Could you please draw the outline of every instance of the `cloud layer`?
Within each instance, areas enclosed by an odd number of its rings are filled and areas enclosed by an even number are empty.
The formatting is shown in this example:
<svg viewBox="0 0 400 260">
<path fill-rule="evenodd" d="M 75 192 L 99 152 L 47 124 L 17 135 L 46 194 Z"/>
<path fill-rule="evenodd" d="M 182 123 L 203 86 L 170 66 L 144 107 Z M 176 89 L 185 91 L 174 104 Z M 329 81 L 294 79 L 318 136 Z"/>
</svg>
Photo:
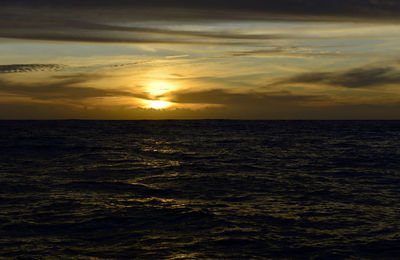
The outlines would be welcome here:
<svg viewBox="0 0 400 260">
<path fill-rule="evenodd" d="M 235 93 L 222 89 L 210 89 L 212 90 L 194 91 L 181 91 L 172 93 L 172 101 L 178 103 L 213 104 L 226 105 L 234 107 L 261 107 L 272 103 L 276 104 L 278 103 L 287 105 L 290 103 L 306 103 L 318 101 L 325 101 L 328 99 L 322 96 L 306 95 L 293 95 L 289 92 L 268 93 L 264 92 L 248 91 L 247 92 Z"/>
<path fill-rule="evenodd" d="M 398 14 L 400 10 L 400 2 L 393 0 L 327 0 L 323 1 L 317 0 L 290 0 L 270 1 L 248 0 L 233 0 L 229 1 L 221 0 L 193 0 L 189 1 L 179 0 L 159 0 L 139 1 L 117 0 L 112 1 L 104 0 L 88 0 L 84 1 L 72 0 L 61 0 L 57 1 L 43 0 L 32 1 L 28 0 L 4 0 L 1 4 L 7 7 L 19 7 L 35 9 L 40 8 L 45 8 L 57 10 L 59 12 L 66 12 L 72 9 L 76 11 L 80 10 L 87 13 L 91 12 L 99 15 L 103 15 L 124 14 L 119 19 L 127 19 L 128 15 L 144 19 L 145 16 L 148 19 L 196 19 L 200 18 L 211 19 L 252 19 L 256 18 L 265 20 L 277 18 L 284 19 L 290 19 L 290 17 L 319 17 L 319 19 L 326 17 L 333 17 L 339 19 L 352 19 L 356 18 L 372 20 L 379 19 L 399 19 Z M 255 15 L 250 18 L 243 15 L 249 13 Z M 173 13 L 176 17 L 171 17 Z"/>
<path fill-rule="evenodd" d="M 54 101 L 62 99 L 69 101 L 77 101 L 89 98 L 106 97 L 129 97 L 147 99 L 145 94 L 136 93 L 115 89 L 102 89 L 88 86 L 91 80 L 100 78 L 100 75 L 80 74 L 64 76 L 57 76 L 53 77 L 53 80 L 49 79 L 49 82 L 35 83 L 29 83 L 13 82 L 0 78 L 0 92 L 11 94 L 17 96 L 26 97 L 38 100 L 50 100 Z M 83 83 L 86 86 L 82 86 Z"/>
<path fill-rule="evenodd" d="M 312 84 L 327 85 L 338 86 L 348 88 L 374 88 L 392 84 L 396 84 L 400 85 L 400 71 L 393 67 L 365 67 L 361 68 L 357 68 L 338 72 L 320 72 L 302 73 L 275 83 L 273 83 L 278 85 L 287 84 L 295 84 L 299 83 L 304 84 Z"/>
<path fill-rule="evenodd" d="M 10 64 L 6 65 L 0 65 L 0 73 L 21 73 L 28 72 L 47 71 L 58 71 L 62 70 L 65 66 L 57 64 Z"/>
<path fill-rule="evenodd" d="M 50 77 L 47 83 L 16 82 L 0 78 L 0 92 L 2 96 L 0 100 L 0 119 L 63 119 L 67 118 L 88 119 L 181 119 L 196 118 L 200 119 L 209 118 L 246 119 L 400 119 L 400 102 L 393 102 L 385 104 L 353 104 L 335 101 L 328 95 L 297 94 L 286 91 L 268 92 L 264 91 L 232 91 L 224 89 L 190 90 L 190 89 L 166 93 L 163 95 L 177 105 L 197 104 L 202 106 L 202 109 L 182 109 L 184 108 L 161 110 L 147 109 L 131 106 L 123 106 L 119 104 L 113 104 L 106 106 L 93 104 L 91 100 L 95 98 L 132 98 L 132 105 L 135 99 L 147 100 L 151 98 L 139 89 L 129 91 L 115 88 L 103 89 L 92 86 L 93 82 L 101 76 L 94 74 L 70 74 Z"/>
<path fill-rule="evenodd" d="M 250 44 L 254 41 L 296 37 L 292 35 L 254 34 L 222 30 L 184 30 L 168 28 L 168 25 L 178 26 L 182 24 L 201 24 L 240 21 L 302 21 L 306 22 L 337 21 L 382 22 L 399 22 L 400 5 L 398 1 L 383 0 L 379 1 L 373 0 L 324 0 L 292 0 L 270 1 L 247 0 L 225 1 L 220 0 L 208 1 L 177 1 L 167 0 L 133 1 L 122 0 L 108 1 L 90 1 L 65 0 L 57 1 L 41 0 L 37 1 L 19 0 L 12 1 L 6 0 L 0 3 L 0 37 L 26 39 L 68 41 L 118 43 L 173 43 L 196 44 Z"/>
</svg>

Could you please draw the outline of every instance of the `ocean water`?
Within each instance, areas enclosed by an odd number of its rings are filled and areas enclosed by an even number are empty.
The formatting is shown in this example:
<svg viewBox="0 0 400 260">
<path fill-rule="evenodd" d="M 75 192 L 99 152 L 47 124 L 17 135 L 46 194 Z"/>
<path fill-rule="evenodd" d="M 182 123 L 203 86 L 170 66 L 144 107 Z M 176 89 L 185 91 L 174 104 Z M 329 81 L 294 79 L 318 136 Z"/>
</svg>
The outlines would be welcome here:
<svg viewBox="0 0 400 260">
<path fill-rule="evenodd" d="M 400 248 L 400 121 L 245 121 L 206 120 L 202 121 L 0 121 L 0 258 L 10 259 L 399 259 Z"/>
</svg>

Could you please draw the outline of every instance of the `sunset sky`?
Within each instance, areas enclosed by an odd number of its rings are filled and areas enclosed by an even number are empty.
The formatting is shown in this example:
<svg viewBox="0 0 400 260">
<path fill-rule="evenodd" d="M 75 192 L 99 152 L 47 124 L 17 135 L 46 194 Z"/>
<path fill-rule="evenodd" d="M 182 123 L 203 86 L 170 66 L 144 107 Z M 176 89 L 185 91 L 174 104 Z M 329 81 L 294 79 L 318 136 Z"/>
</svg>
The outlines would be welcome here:
<svg viewBox="0 0 400 260">
<path fill-rule="evenodd" d="M 127 0 L 99 1 L 1 0 L 0 5 L 0 114 L 0 119 L 196 119 L 215 118 L 238 119 L 400 119 L 400 0 L 294 0 L 262 1 L 258 0 L 214 1 Z"/>
</svg>

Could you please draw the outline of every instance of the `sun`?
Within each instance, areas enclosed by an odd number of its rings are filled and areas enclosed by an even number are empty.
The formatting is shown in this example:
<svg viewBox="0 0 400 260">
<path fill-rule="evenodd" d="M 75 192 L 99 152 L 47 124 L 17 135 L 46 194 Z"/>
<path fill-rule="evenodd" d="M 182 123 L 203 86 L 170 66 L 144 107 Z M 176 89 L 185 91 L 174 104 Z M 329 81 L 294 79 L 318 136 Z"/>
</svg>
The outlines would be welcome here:
<svg viewBox="0 0 400 260">
<path fill-rule="evenodd" d="M 168 98 L 164 95 L 167 93 L 176 89 L 176 86 L 171 82 L 163 80 L 152 80 L 147 83 L 145 89 L 148 94 L 149 94 L 149 98 L 148 100 L 144 100 L 144 105 L 146 108 L 157 109 L 165 109 L 173 105 L 173 103 L 168 101 Z"/>
<path fill-rule="evenodd" d="M 146 100 L 146 106 L 147 108 L 160 109 L 164 109 L 172 105 L 172 103 L 167 101 L 157 100 Z"/>
</svg>

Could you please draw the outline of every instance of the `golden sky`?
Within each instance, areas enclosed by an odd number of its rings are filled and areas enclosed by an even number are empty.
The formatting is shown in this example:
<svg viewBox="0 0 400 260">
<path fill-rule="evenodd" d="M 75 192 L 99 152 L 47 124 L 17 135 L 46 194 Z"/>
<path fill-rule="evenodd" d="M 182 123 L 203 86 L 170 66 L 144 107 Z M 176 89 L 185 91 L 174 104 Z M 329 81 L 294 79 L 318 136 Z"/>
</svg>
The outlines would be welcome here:
<svg viewBox="0 0 400 260">
<path fill-rule="evenodd" d="M 299 1 L 293 0 L 275 1 L 233 1 L 228 4 L 221 1 L 151 1 L 146 3 L 138 1 L 60 1 L 56 3 L 43 0 L 34 3 L 30 1 L 5 1 L 0 4 L 0 14 L 3 19 L 0 23 L 0 119 L 195 119 L 216 118 L 239 119 L 400 119 L 400 23 L 400 4 L 395 1 L 323 1 Z"/>
</svg>

